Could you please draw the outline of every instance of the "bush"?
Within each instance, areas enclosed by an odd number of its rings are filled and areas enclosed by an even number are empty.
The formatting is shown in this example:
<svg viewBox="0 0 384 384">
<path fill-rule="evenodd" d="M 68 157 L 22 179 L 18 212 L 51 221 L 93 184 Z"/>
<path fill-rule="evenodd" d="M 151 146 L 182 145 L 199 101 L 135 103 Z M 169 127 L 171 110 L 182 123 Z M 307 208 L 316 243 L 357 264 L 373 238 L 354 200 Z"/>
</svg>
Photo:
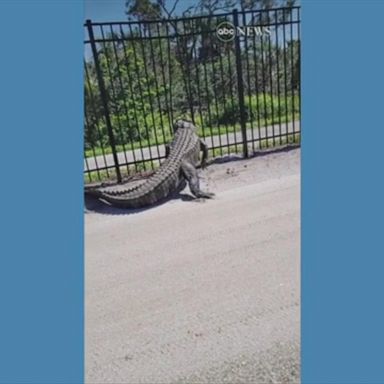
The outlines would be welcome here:
<svg viewBox="0 0 384 384">
<path fill-rule="evenodd" d="M 299 113 L 299 98 L 297 95 L 293 96 L 280 96 L 280 97 L 266 93 L 267 94 L 261 93 L 257 95 L 253 95 L 250 97 L 246 96 L 244 101 L 246 121 L 253 121 L 259 118 L 265 120 L 282 117 L 286 117 L 287 113 L 291 114 L 293 109 L 294 113 Z M 217 115 L 213 117 L 213 123 L 221 125 L 231 125 L 236 123 L 240 123 L 240 109 L 238 101 L 237 99 L 234 103 L 227 101 Z"/>
</svg>

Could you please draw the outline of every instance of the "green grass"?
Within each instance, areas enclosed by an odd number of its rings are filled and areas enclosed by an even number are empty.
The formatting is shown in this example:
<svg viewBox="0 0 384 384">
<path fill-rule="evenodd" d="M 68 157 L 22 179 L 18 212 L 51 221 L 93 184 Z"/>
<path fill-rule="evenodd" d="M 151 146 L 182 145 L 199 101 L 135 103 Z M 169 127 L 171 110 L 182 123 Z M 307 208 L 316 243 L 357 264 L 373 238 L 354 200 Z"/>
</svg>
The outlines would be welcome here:
<svg viewBox="0 0 384 384">
<path fill-rule="evenodd" d="M 142 174 L 146 172 L 150 172 L 160 167 L 160 162 L 156 161 L 147 160 L 137 163 L 136 166 L 132 165 L 128 166 L 120 166 L 120 173 L 122 177 L 123 181 L 127 181 L 133 176 L 138 174 Z M 84 174 L 84 183 L 87 184 L 96 182 L 97 183 L 109 181 L 113 180 L 117 180 L 117 176 L 115 168 L 111 168 L 107 170 L 92 171 Z"/>
<path fill-rule="evenodd" d="M 261 150 L 276 149 L 280 147 L 284 147 L 288 145 L 298 145 L 301 141 L 301 137 L 300 133 L 292 133 L 282 137 L 264 139 L 254 142 L 255 152 L 256 153 Z M 241 142 L 236 145 L 232 145 L 221 148 L 217 148 L 210 151 L 210 157 L 215 158 L 231 154 L 243 154 L 243 146 Z M 253 143 L 248 143 L 249 155 L 252 156 Z"/>
<path fill-rule="evenodd" d="M 231 154 L 242 154 L 242 145 L 241 143 L 236 146 L 237 145 L 232 145 L 221 148 L 212 149 L 210 155 L 213 159 L 222 157 L 223 156 Z"/>
<path fill-rule="evenodd" d="M 286 135 L 288 136 L 279 137 L 274 139 L 272 138 L 260 140 L 259 147 L 261 150 L 272 149 L 279 147 L 290 145 L 299 145 L 301 142 L 301 134 L 299 133 L 292 134 L 294 133 L 290 134 Z"/>
<path fill-rule="evenodd" d="M 301 133 L 291 133 L 286 136 L 273 139 L 271 138 L 261 140 L 254 143 L 255 147 L 255 154 L 259 150 L 275 149 L 289 145 L 298 145 L 301 141 Z M 147 160 L 139 163 L 135 166 L 129 166 L 128 170 L 126 166 L 121 166 L 120 170 L 123 180 L 126 181 L 135 174 L 156 170 L 160 166 L 159 162 Z M 117 179 L 116 172 L 113 168 L 109 170 L 93 171 L 84 175 L 84 180 L 85 184 L 95 182 L 99 183 Z M 240 144 L 227 146 L 222 148 L 218 148 L 210 150 L 209 157 L 212 159 L 231 154 L 242 154 L 243 147 L 241 142 Z M 249 149 L 251 149 L 252 143 L 248 143 Z M 252 151 L 250 151 L 250 155 L 252 156 Z"/>
<path fill-rule="evenodd" d="M 158 137 L 157 143 L 155 139 L 146 140 L 142 140 L 142 142 L 137 141 L 131 144 L 119 145 L 116 146 L 117 152 L 130 151 L 128 150 L 144 148 L 151 146 L 160 145 L 171 141 L 171 136 L 167 135 Z M 200 136 L 203 136 L 203 131 L 206 137 L 214 136 L 229 133 L 239 132 L 241 130 L 241 126 L 238 122 L 237 124 L 227 125 L 223 125 L 212 127 L 204 127 L 204 131 L 200 125 L 198 132 Z M 300 113 L 295 113 L 293 117 L 291 113 L 287 116 L 282 116 L 273 118 L 260 119 L 260 126 L 263 127 L 276 124 L 296 121 L 300 119 Z M 94 148 L 93 150 L 89 149 L 85 151 L 85 158 L 107 154 L 111 154 L 112 150 L 110 146 L 108 146 L 103 149 L 99 147 Z M 256 120 L 246 123 L 246 129 L 252 128 L 257 129 L 259 121 Z"/>
</svg>

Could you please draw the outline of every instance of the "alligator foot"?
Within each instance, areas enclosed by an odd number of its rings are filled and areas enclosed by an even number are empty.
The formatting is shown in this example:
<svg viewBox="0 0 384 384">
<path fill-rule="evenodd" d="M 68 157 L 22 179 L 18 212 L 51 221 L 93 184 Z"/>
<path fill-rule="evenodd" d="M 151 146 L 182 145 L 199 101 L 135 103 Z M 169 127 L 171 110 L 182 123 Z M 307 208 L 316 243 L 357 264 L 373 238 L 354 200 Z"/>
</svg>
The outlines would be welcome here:
<svg viewBox="0 0 384 384">
<path fill-rule="evenodd" d="M 199 180 L 195 166 L 189 162 L 185 161 L 182 164 L 182 171 L 185 178 L 188 181 L 190 189 L 193 195 L 197 198 L 210 198 L 214 197 L 214 193 L 205 192 L 200 189 Z"/>
<path fill-rule="evenodd" d="M 192 191 L 192 188 L 191 191 L 196 198 L 207 198 L 209 199 L 214 197 L 216 195 L 213 193 L 207 192 L 201 191 L 203 190 Z"/>
</svg>

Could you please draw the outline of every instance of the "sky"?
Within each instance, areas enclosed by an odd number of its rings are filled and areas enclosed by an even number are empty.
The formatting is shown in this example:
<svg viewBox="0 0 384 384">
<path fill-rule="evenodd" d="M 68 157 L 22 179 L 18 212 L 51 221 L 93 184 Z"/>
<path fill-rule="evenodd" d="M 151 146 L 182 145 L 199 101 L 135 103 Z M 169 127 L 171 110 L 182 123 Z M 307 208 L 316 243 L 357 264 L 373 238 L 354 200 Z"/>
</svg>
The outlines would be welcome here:
<svg viewBox="0 0 384 384">
<path fill-rule="evenodd" d="M 90 19 L 94 22 L 104 22 L 123 21 L 127 21 L 127 17 L 125 14 L 125 4 L 126 0 L 84 0 L 84 19 Z M 197 0 L 179 0 L 176 8 L 172 15 L 176 17 L 191 6 L 196 5 Z M 85 44 L 85 58 L 88 59 L 91 55 L 91 50 L 89 44 Z M 172 9 L 175 0 L 166 0 L 167 9 Z M 279 41 L 282 41 L 281 36 Z M 301 3 L 298 0 L 297 3 Z"/>
<path fill-rule="evenodd" d="M 104 22 L 123 21 L 127 21 L 127 17 L 125 14 L 125 4 L 126 0 L 84 0 L 84 20 L 89 19 L 94 22 Z M 179 1 L 173 15 L 180 15 L 185 10 L 191 6 L 196 4 L 196 0 L 179 0 Z M 91 48 L 87 43 L 85 46 L 85 58 L 87 59 L 91 57 Z M 167 9 L 172 9 L 175 0 L 166 0 Z"/>
<path fill-rule="evenodd" d="M 104 22 L 119 21 L 126 21 L 127 17 L 125 14 L 125 4 L 126 0 L 84 0 L 85 12 L 84 11 L 85 19 L 90 19 L 94 22 Z M 197 0 L 179 0 L 173 15 L 178 17 L 180 14 L 191 6 L 195 6 L 197 4 Z M 166 0 L 167 9 L 172 9 L 175 0 Z M 300 0 L 296 1 L 297 5 L 300 5 Z"/>
<path fill-rule="evenodd" d="M 127 20 L 127 16 L 125 14 L 125 4 L 126 0 L 84 0 L 85 6 L 85 10 L 84 14 L 86 19 L 90 19 L 95 22 L 110 21 L 123 21 Z M 175 10 L 174 14 L 178 15 L 191 6 L 196 4 L 196 0 L 179 0 L 178 4 Z M 172 8 L 175 0 L 167 0 L 166 3 L 168 9 Z"/>
</svg>

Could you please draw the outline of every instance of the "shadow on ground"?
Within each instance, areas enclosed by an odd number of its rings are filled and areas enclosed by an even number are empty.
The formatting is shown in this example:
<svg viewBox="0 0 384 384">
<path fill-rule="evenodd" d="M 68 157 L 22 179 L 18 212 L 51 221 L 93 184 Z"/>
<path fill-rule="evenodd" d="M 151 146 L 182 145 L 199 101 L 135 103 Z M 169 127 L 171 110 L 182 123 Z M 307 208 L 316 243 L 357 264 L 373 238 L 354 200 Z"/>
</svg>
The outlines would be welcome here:
<svg viewBox="0 0 384 384">
<path fill-rule="evenodd" d="M 96 213 L 108 215 L 126 215 L 135 214 L 152 209 L 167 203 L 173 200 L 181 200 L 185 202 L 198 202 L 203 199 L 196 198 L 186 193 L 181 192 L 177 192 L 169 197 L 157 203 L 147 207 L 139 208 L 126 208 L 128 209 L 114 207 L 114 206 L 95 197 L 85 194 L 84 198 L 84 202 L 85 214 L 90 213 Z"/>
</svg>

